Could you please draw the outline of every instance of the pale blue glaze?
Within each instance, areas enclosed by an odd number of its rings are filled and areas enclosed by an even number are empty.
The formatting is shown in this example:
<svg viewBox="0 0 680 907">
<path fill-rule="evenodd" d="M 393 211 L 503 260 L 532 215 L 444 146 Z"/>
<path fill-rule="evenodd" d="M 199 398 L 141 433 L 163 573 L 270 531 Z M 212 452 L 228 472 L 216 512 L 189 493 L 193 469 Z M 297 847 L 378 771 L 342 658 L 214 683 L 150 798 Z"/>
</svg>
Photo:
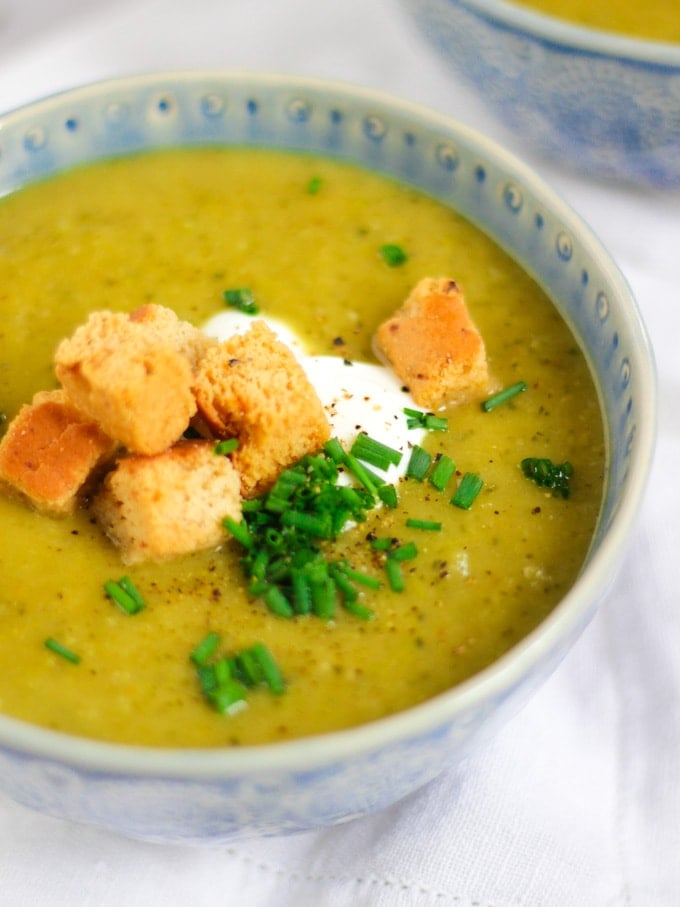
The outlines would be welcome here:
<svg viewBox="0 0 680 907">
<path fill-rule="evenodd" d="M 537 277 L 568 319 L 589 356 L 603 400 L 611 460 L 602 517 L 588 563 L 573 590 L 536 632 L 478 677 L 410 711 L 354 730 L 286 744 L 251 749 L 198 751 L 133 749 L 71 738 L 0 717 L 0 790 L 35 810 L 111 828 L 127 835 L 162 841 L 222 841 L 249 835 L 286 833 L 340 822 L 386 806 L 420 786 L 476 748 L 517 709 L 555 667 L 591 617 L 613 578 L 640 502 L 652 454 L 655 390 L 652 357 L 631 291 L 605 251 L 573 212 L 516 160 L 462 126 L 440 116 L 379 95 L 347 87 L 278 77 L 208 73 L 145 76 L 84 88 L 33 105 L 0 118 L 0 193 L 83 161 L 163 145 L 214 143 L 273 146 L 340 156 L 407 181 L 458 209 L 492 235 Z"/>
<path fill-rule="evenodd" d="M 642 41 L 570 25 L 500 0 L 402 0 L 422 31 L 445 61 L 472 84 L 489 108 L 515 133 L 518 139 L 588 174 L 659 186 L 680 186 L 680 46 Z"/>
</svg>

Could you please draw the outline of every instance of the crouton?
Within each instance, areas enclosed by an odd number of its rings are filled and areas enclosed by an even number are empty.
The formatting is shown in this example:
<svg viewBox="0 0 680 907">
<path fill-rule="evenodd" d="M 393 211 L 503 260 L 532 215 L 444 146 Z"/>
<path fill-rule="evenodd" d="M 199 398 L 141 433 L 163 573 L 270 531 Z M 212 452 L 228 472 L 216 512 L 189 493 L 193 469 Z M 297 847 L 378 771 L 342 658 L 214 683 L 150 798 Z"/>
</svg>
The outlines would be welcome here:
<svg viewBox="0 0 680 907">
<path fill-rule="evenodd" d="M 194 388 L 200 421 L 217 437 L 239 439 L 239 446 L 232 456 L 234 464 L 241 474 L 243 497 L 252 497 L 267 489 L 282 471 L 308 453 L 318 450 L 330 436 L 330 426 L 320 400 L 295 356 L 263 321 L 257 319 L 247 333 L 233 336 L 208 352 L 200 365 Z"/>
<path fill-rule="evenodd" d="M 23 405 L 10 424 L 0 444 L 0 481 L 5 488 L 16 493 L 40 511 L 56 515 L 73 512 L 102 468 L 113 456 L 116 446 L 115 442 L 103 433 L 96 423 L 92 422 L 75 408 L 62 390 L 37 393 L 30 404 Z"/>
<path fill-rule="evenodd" d="M 125 314 L 100 311 L 95 313 L 69 337 L 59 344 L 55 358 L 56 374 L 74 404 L 98 424 L 106 434 L 118 440 L 131 451 L 148 455 L 161 452 L 178 440 L 186 428 L 196 408 L 192 392 L 193 368 L 189 359 L 178 349 L 176 338 L 161 338 L 157 329 L 147 329 L 144 319 L 135 321 Z"/>
<path fill-rule="evenodd" d="M 153 332 L 159 342 L 170 342 L 176 350 L 186 357 L 194 371 L 209 348 L 217 343 L 216 339 L 210 337 L 201 330 L 190 323 L 179 319 L 175 312 L 170 308 L 155 304 L 146 304 L 133 311 L 129 317 L 132 322 L 144 326 L 147 331 Z"/>
<path fill-rule="evenodd" d="M 228 457 L 215 454 L 213 441 L 183 441 L 164 452 L 151 456 L 131 455 L 121 458 L 114 469 L 108 473 L 99 492 L 92 501 L 91 510 L 104 532 L 119 549 L 123 563 L 132 564 L 147 560 L 160 561 L 217 546 L 227 538 L 222 521 L 227 515 L 238 522 L 241 518 L 240 478 Z"/>
<path fill-rule="evenodd" d="M 465 402 L 486 397 L 492 388 L 488 370 L 484 343 L 468 312 L 462 292 L 454 280 L 446 278 L 424 278 L 416 286 L 401 307 L 393 316 L 379 326 L 374 339 L 374 348 L 377 355 L 391 365 L 399 379 L 408 389 L 417 405 L 434 410 L 448 404 Z"/>
</svg>

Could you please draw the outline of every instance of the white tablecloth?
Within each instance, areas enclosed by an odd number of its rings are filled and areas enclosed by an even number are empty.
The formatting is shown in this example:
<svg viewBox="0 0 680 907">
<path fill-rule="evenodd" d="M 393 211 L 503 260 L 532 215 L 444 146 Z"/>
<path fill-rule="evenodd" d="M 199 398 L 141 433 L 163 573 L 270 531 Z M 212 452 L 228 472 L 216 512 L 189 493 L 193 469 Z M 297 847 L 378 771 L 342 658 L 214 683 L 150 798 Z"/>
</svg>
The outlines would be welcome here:
<svg viewBox="0 0 680 907">
<path fill-rule="evenodd" d="M 660 434 L 654 471 L 630 554 L 605 605 L 556 674 L 484 751 L 394 807 L 349 825 L 288 838 L 256 840 L 208 850 L 143 844 L 41 816 L 0 797 L 0 905 L 118 906 L 231 904 L 295 907 L 302 905 L 453 905 L 457 907 L 615 907 L 663 907 L 680 904 L 680 498 L 678 467 L 680 463 L 680 194 L 598 184 L 522 152 L 598 232 L 635 290 L 656 350 L 660 388 Z M 329 77 L 386 90 L 461 118 L 519 151 L 520 144 L 501 130 L 429 52 L 393 0 L 192 0 L 0 0 L 0 111 L 62 87 L 117 74 L 172 68 L 258 69 Z"/>
</svg>

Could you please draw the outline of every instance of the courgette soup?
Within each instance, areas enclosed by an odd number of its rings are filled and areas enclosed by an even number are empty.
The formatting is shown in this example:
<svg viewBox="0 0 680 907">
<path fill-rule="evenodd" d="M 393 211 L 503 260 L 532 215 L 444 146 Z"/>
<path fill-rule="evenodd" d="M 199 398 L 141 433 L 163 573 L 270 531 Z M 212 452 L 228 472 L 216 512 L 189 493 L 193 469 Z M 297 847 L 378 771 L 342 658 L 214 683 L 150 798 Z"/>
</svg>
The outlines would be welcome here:
<svg viewBox="0 0 680 907">
<path fill-rule="evenodd" d="M 217 550 L 127 568 L 84 507 L 63 519 L 45 516 L 9 496 L 0 496 L 0 710 L 48 728 L 104 740 L 155 746 L 231 746 L 277 741 L 353 726 L 409 707 L 449 688 L 490 664 L 542 621 L 574 582 L 586 554 L 599 511 L 605 467 L 605 447 L 599 401 L 588 366 L 572 334 L 545 294 L 505 253 L 455 212 L 413 189 L 348 164 L 269 150 L 198 149 L 161 151 L 89 165 L 24 188 L 0 202 L 0 406 L 8 422 L 36 391 L 55 387 L 53 357 L 56 345 L 94 310 L 131 311 L 146 303 L 160 303 L 198 327 L 224 308 L 228 288 L 247 288 L 261 315 L 284 322 L 314 354 L 375 363 L 371 336 L 424 275 L 451 276 L 462 286 L 473 318 L 484 338 L 491 371 L 500 386 L 526 388 L 487 413 L 477 402 L 444 409 L 419 445 L 433 457 L 428 471 L 398 481 L 398 504 L 384 503 L 323 547 L 329 561 L 343 561 L 358 577 L 350 608 L 339 592 L 332 612 L 278 616 L 250 589 L 241 564 L 244 549 L 228 532 Z M 220 710 L 206 694 L 198 669 L 258 645 L 272 654 L 285 688 L 258 683 L 248 689 L 245 708 Z M 529 457 L 570 465 L 562 491 L 537 484 L 519 465 Z M 146 606 L 128 615 L 103 589 L 126 574 Z M 479 478 L 482 488 L 463 508 L 450 503 L 466 472 Z M 440 460 L 456 463 L 452 477 L 433 484 L 432 469 Z M 190 657 L 208 639 L 202 660 Z"/>
</svg>

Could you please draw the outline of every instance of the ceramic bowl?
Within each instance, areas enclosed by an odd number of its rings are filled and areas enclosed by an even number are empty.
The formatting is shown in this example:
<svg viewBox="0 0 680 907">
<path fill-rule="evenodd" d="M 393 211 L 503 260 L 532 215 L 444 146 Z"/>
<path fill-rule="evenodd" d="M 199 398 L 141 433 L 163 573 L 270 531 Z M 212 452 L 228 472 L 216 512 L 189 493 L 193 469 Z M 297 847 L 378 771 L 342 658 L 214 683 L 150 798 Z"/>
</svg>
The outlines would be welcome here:
<svg viewBox="0 0 680 907">
<path fill-rule="evenodd" d="M 460 211 L 492 236 L 531 271 L 555 301 L 588 354 L 602 399 L 610 458 L 602 513 L 585 567 L 573 588 L 539 628 L 492 666 L 460 686 L 408 711 L 358 728 L 299 741 L 233 750 L 149 749 L 103 743 L 72 737 L 0 716 L 0 791 L 30 808 L 152 841 L 221 842 L 244 836 L 288 833 L 342 822 L 389 805 L 466 757 L 519 708 L 558 664 L 588 622 L 612 582 L 636 516 L 651 459 L 654 434 L 655 385 L 652 353 L 630 290 L 610 258 L 582 221 L 519 161 L 454 121 L 384 96 L 344 86 L 278 77 L 217 73 L 153 74 L 80 88 L 36 103 L 0 118 L 0 193 L 85 161 L 151 147 L 215 143 L 293 148 L 348 159 L 417 187 Z"/>
<path fill-rule="evenodd" d="M 404 5 L 426 37 L 455 72 L 471 83 L 485 103 L 526 146 L 538 149 L 578 170 L 599 177 L 612 177 L 629 182 L 660 186 L 680 186 L 680 46 L 635 39 L 573 25 L 501 0 L 403 0 Z"/>
</svg>

